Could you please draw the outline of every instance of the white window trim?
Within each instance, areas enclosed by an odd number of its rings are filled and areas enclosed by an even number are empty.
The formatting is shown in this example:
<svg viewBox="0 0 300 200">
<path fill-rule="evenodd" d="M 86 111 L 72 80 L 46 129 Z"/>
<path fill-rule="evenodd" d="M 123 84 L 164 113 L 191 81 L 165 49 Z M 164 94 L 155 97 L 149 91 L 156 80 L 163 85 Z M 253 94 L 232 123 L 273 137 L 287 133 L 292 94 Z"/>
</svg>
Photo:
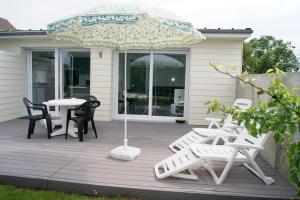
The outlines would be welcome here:
<svg viewBox="0 0 300 200">
<path fill-rule="evenodd" d="M 152 83 L 149 85 L 149 101 L 148 110 L 151 111 L 152 105 L 152 89 L 151 85 L 153 82 L 153 56 L 155 53 L 178 54 L 186 54 L 186 60 L 185 83 L 185 94 L 183 119 L 187 120 L 188 119 L 189 85 L 189 69 L 190 65 L 189 58 L 189 50 L 128 50 L 127 53 L 150 53 L 150 70 L 149 75 L 150 75 L 149 79 L 152 79 L 148 82 Z M 119 53 L 124 51 L 116 50 L 114 54 L 114 64 L 113 68 L 114 70 L 113 77 L 114 75 L 113 86 L 113 99 L 112 104 L 113 120 L 120 120 L 124 119 L 124 114 L 118 114 L 118 96 L 119 62 Z M 128 120 L 137 121 L 143 121 L 164 122 L 174 122 L 176 117 L 172 116 L 152 116 L 150 111 L 147 115 L 136 115 L 128 114 L 127 116 Z"/>
</svg>

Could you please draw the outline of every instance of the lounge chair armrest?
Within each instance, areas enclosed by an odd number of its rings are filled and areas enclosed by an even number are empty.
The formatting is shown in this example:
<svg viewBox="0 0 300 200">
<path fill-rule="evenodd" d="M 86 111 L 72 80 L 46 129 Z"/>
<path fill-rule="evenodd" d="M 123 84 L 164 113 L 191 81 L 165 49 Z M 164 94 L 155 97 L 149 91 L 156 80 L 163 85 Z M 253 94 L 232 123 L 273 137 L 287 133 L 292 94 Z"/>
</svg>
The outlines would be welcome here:
<svg viewBox="0 0 300 200">
<path fill-rule="evenodd" d="M 240 126 L 236 124 L 232 124 L 224 126 L 221 128 L 225 128 L 236 129 L 240 127 Z"/>
<path fill-rule="evenodd" d="M 244 144 L 230 143 L 226 143 L 225 145 L 234 147 L 240 149 L 250 149 L 248 148 L 252 149 L 250 148 L 254 149 L 263 150 L 264 148 L 260 146 L 249 144 Z"/>
<path fill-rule="evenodd" d="M 206 121 L 208 121 L 221 122 L 222 120 L 223 119 L 216 118 L 205 118 Z"/>
</svg>

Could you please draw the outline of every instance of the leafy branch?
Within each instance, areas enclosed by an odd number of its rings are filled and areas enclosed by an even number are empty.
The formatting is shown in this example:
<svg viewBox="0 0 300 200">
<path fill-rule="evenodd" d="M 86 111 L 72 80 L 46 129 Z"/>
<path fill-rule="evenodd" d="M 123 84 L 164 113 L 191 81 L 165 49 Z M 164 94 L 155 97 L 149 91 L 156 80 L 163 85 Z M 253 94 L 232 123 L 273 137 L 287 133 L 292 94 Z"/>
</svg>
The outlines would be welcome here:
<svg viewBox="0 0 300 200">
<path fill-rule="evenodd" d="M 218 72 L 238 80 L 242 83 L 255 88 L 258 94 L 267 94 L 270 98 L 265 102 L 258 102 L 258 106 L 249 108 L 241 113 L 238 107 L 233 108 L 226 105 L 222 105 L 218 100 L 211 100 L 207 103 L 209 106 L 208 113 L 215 112 L 222 112 L 226 114 L 231 114 L 233 119 L 240 125 L 243 124 L 247 129 L 251 135 L 255 136 L 269 132 L 273 132 L 276 143 L 282 146 L 285 152 L 289 167 L 289 174 L 290 180 L 297 186 L 297 195 L 300 196 L 300 141 L 295 141 L 295 136 L 300 130 L 300 97 L 295 93 L 293 88 L 291 89 L 283 84 L 280 77 L 283 73 L 276 68 L 273 70 L 268 70 L 268 73 L 275 72 L 271 84 L 265 89 L 257 85 L 246 78 L 234 75 L 226 71 L 222 71 L 216 64 L 209 64 Z"/>
</svg>

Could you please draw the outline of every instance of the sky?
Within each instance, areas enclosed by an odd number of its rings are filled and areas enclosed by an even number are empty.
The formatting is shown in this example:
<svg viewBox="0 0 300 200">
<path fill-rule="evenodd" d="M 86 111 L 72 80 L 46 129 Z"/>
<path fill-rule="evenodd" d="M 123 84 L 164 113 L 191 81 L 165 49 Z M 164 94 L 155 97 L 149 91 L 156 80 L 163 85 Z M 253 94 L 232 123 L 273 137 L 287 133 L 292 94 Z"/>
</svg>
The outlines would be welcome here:
<svg viewBox="0 0 300 200">
<path fill-rule="evenodd" d="M 136 0 L 137 3 L 148 6 L 159 7 L 170 11 L 191 22 L 195 28 L 248 28 L 252 28 L 254 32 L 251 38 L 258 37 L 262 35 L 272 35 L 283 40 L 292 42 L 292 45 L 296 47 L 295 52 L 298 57 L 300 57 L 300 0 L 208 0 Z M 0 0 L 0 17 L 7 18 L 17 29 L 46 29 L 47 24 L 61 18 L 87 10 L 95 6 L 104 1 L 98 0 L 8 0 Z M 122 2 L 122 0 L 117 1 Z"/>
</svg>

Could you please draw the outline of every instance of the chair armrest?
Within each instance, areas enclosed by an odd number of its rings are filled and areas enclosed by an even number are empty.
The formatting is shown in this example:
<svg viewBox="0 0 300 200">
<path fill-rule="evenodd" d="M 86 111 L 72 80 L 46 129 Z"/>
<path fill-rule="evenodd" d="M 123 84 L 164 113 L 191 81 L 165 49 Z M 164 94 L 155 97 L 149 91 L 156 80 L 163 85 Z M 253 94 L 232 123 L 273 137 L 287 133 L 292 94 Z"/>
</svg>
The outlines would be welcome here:
<svg viewBox="0 0 300 200">
<path fill-rule="evenodd" d="M 41 107 L 38 107 L 32 106 L 28 108 L 31 108 L 29 109 L 36 110 L 41 110 L 44 117 L 45 115 L 45 109 Z"/>
<path fill-rule="evenodd" d="M 208 121 L 221 122 L 222 120 L 223 119 L 216 118 L 205 118 L 206 121 Z"/>
<path fill-rule="evenodd" d="M 264 148 L 260 146 L 249 144 L 244 144 L 230 143 L 226 143 L 225 145 L 234 147 L 240 149 L 247 149 L 251 148 L 249 149 L 253 148 L 251 149 L 263 150 Z"/>
<path fill-rule="evenodd" d="M 41 107 L 45 109 L 47 109 L 47 106 L 44 104 L 36 104 L 32 103 L 33 107 Z"/>
</svg>

